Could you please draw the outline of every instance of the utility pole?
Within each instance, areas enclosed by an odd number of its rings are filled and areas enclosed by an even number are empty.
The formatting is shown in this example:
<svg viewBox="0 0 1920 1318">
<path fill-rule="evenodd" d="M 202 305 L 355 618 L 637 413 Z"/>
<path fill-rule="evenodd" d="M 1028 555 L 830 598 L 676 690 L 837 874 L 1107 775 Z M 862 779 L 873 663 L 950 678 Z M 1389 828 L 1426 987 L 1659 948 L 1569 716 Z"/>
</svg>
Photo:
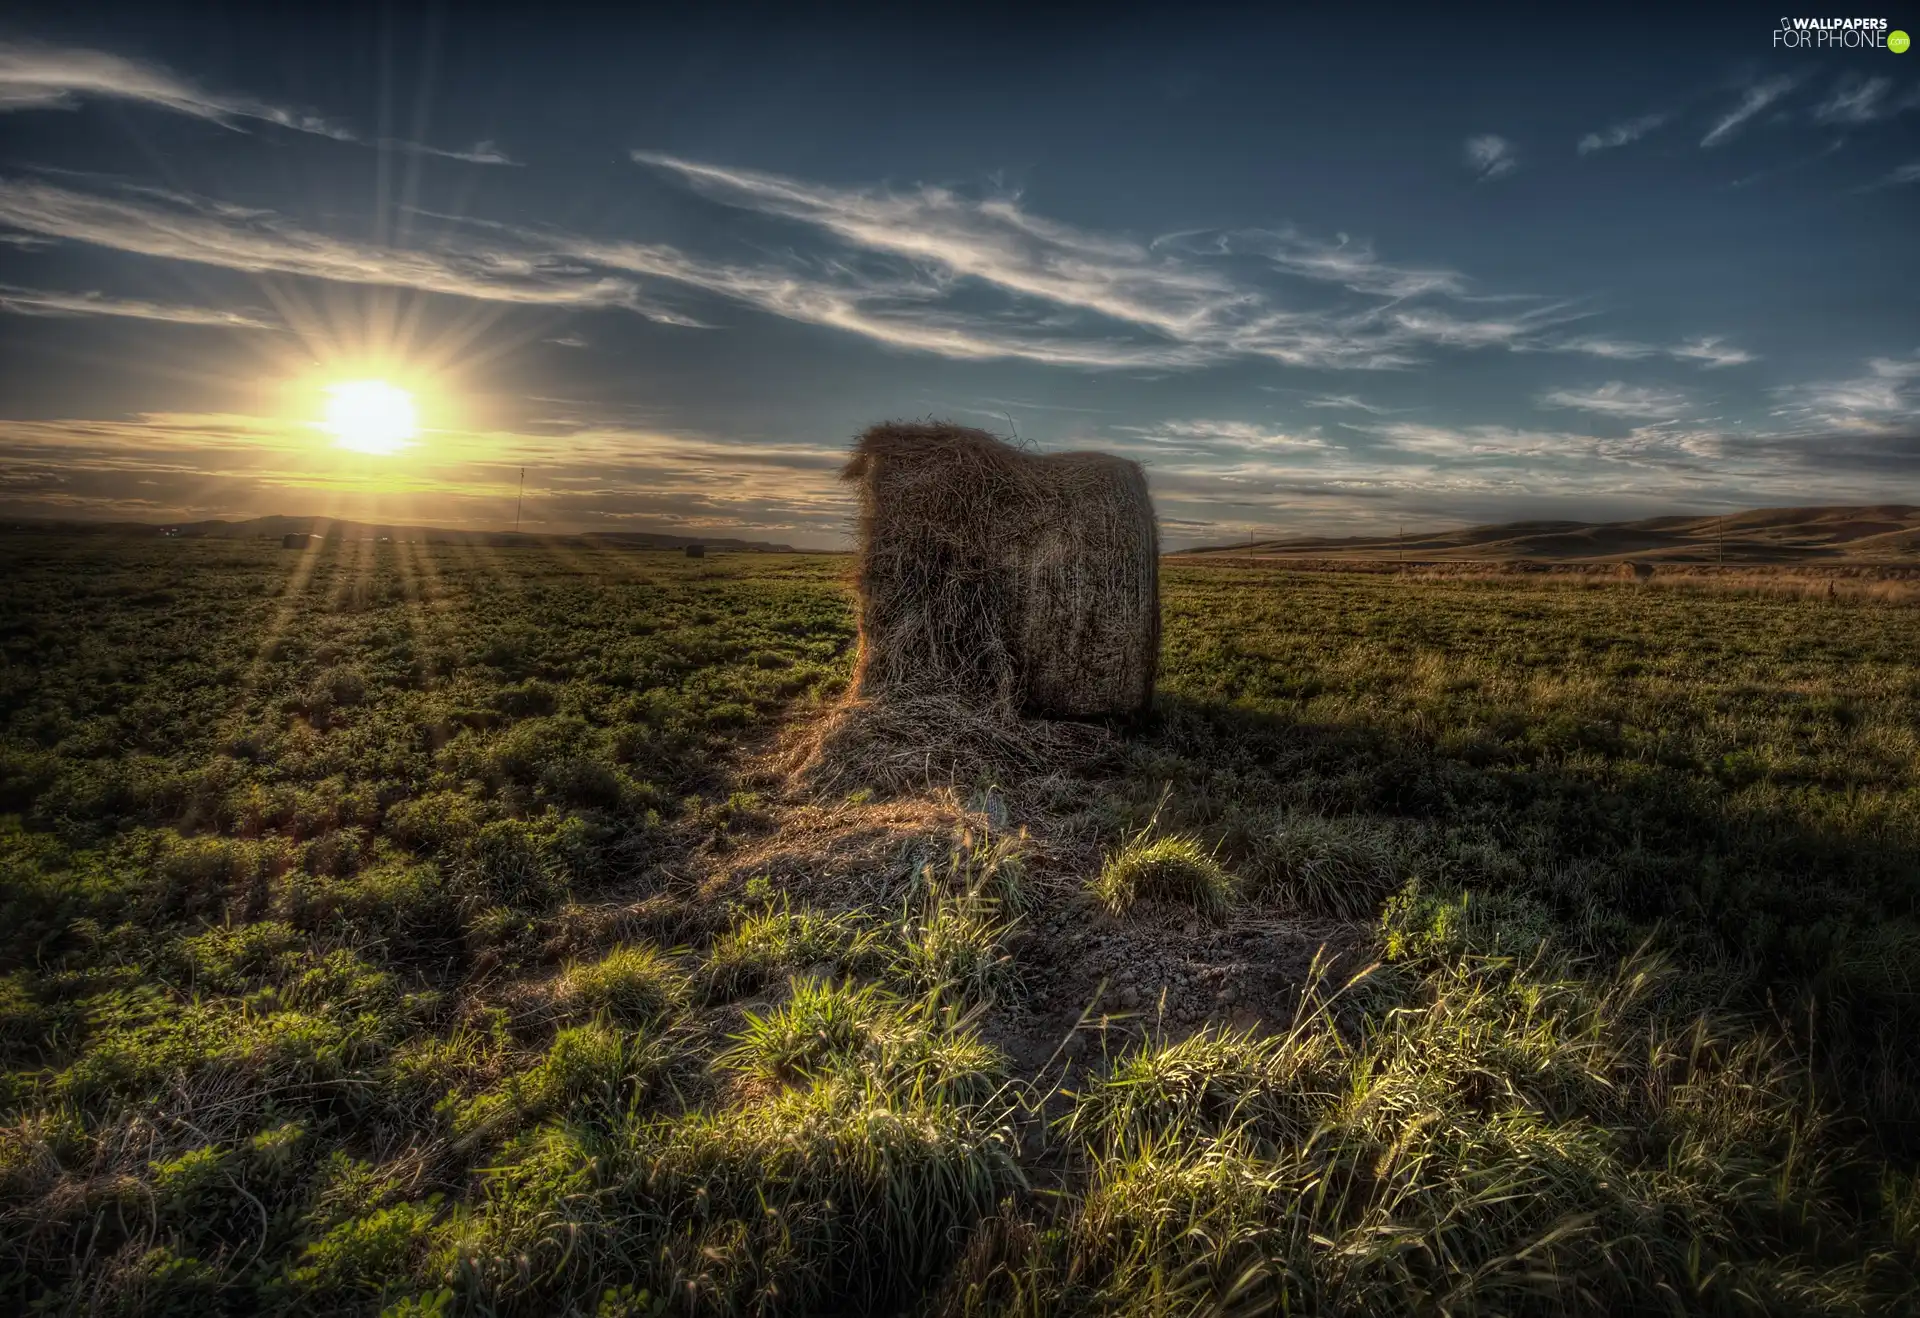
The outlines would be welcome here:
<svg viewBox="0 0 1920 1318">
<path fill-rule="evenodd" d="M 519 471 L 519 490 L 516 501 L 516 507 L 515 534 L 519 532 L 521 520 L 521 510 L 524 493 L 524 480 L 525 470 L 523 466 Z"/>
<path fill-rule="evenodd" d="M 1717 530 L 1717 554 L 1719 566 L 1724 566 L 1724 529 L 1725 515 L 1723 514 L 1716 524 Z"/>
</svg>

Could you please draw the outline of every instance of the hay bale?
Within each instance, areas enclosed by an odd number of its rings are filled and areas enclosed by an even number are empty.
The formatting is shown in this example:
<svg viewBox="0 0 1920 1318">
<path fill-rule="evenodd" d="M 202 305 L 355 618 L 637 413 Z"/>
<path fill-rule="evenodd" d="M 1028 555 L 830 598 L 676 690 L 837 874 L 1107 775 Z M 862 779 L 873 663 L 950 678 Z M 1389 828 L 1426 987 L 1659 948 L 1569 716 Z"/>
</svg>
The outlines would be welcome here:
<svg viewBox="0 0 1920 1318">
<path fill-rule="evenodd" d="M 857 584 L 861 636 L 854 695 L 868 701 L 948 700 L 978 716 L 1100 717 L 1135 713 L 1151 702 L 1159 649 L 1157 525 L 1143 473 L 1137 464 L 1100 453 L 1032 454 L 1015 449 L 983 431 L 946 424 L 885 423 L 862 433 L 842 476 L 858 487 L 860 508 Z"/>
<path fill-rule="evenodd" d="M 311 538 L 308 533 L 289 533 L 282 536 L 282 549 L 303 549 L 307 547 Z"/>
<path fill-rule="evenodd" d="M 684 547 L 684 557 L 691 559 L 703 559 L 707 553 L 704 544 L 689 544 Z"/>
<path fill-rule="evenodd" d="M 1651 564 L 1635 561 L 1622 561 L 1616 571 L 1617 577 L 1624 581 L 1644 582 L 1654 576 L 1654 568 Z"/>
<path fill-rule="evenodd" d="M 1054 721 L 1136 713 L 1151 701 L 1159 641 L 1157 523 L 1139 466 L 1099 453 L 1039 455 L 1019 451 L 982 431 L 945 424 L 888 424 L 863 432 L 842 475 L 859 488 L 860 513 L 856 584 L 860 637 L 854 684 L 847 699 L 776 755 L 774 762 L 807 790 L 832 796 L 865 786 L 890 791 L 933 789 L 945 783 L 1018 780 L 1089 762 L 1111 746 L 1111 735 L 1097 724 Z"/>
</svg>

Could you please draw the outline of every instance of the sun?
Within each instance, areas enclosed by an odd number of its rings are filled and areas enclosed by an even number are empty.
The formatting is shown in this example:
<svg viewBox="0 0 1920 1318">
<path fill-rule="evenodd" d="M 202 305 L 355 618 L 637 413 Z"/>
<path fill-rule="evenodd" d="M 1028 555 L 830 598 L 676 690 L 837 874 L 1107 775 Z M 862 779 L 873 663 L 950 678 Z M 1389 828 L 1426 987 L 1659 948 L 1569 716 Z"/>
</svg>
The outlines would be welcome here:
<svg viewBox="0 0 1920 1318">
<path fill-rule="evenodd" d="M 338 447 L 373 455 L 392 455 L 408 447 L 418 434 L 416 406 L 412 395 L 406 390 L 378 379 L 338 382 L 327 387 L 324 428 L 333 434 Z"/>
</svg>

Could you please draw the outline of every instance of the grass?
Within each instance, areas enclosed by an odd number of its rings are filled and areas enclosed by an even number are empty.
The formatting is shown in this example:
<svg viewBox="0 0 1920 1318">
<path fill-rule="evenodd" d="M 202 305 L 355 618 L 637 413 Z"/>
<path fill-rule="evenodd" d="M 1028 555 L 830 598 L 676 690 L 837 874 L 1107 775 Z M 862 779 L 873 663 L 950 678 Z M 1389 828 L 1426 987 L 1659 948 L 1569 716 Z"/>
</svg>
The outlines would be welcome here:
<svg viewBox="0 0 1920 1318">
<path fill-rule="evenodd" d="M 1143 835 L 1130 839 L 1110 854 L 1089 888 L 1105 908 L 1117 915 L 1126 915 L 1141 901 L 1189 907 L 1210 919 L 1223 919 L 1232 908 L 1238 885 L 1197 837 L 1181 835 L 1153 837 Z"/>
<path fill-rule="evenodd" d="M 1544 576 L 1403 576 L 1170 563 L 1158 708 L 1069 776 L 958 783 L 977 824 L 948 841 L 900 840 L 884 909 L 729 869 L 787 819 L 756 758 L 785 718 L 812 719 L 845 688 L 854 630 L 839 563 L 824 558 L 339 544 L 297 554 L 268 544 L 9 535 L 0 626 L 0 1304 L 26 1312 L 480 1314 L 1441 1312 L 1900 1313 L 1920 1287 L 1920 994 L 1920 610 L 1891 593 L 1636 588 Z M 1133 959 L 1160 957 L 1155 923 L 1285 979 L 1284 991 L 1179 1027 L 1163 1012 L 1088 1019 L 1056 1050 L 1083 1003 L 1050 1003 L 1044 988 L 1112 939 Z M 1300 971 L 1261 950 L 1274 928 L 1328 937 L 1334 949 Z"/>
<path fill-rule="evenodd" d="M 604 1013 L 624 1024 L 642 1025 L 659 1021 L 681 1007 L 689 997 L 685 977 L 669 958 L 650 946 L 619 947 L 598 961 L 578 963 L 565 970 L 560 987 L 560 1000 L 565 1004 Z"/>
</svg>

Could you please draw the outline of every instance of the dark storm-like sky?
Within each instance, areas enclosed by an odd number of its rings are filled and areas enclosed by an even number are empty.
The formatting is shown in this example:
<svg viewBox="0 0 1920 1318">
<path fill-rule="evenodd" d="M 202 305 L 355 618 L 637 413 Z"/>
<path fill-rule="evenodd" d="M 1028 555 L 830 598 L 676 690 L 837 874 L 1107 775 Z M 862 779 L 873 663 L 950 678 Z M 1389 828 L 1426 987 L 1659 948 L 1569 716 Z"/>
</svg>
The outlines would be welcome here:
<svg viewBox="0 0 1920 1318">
<path fill-rule="evenodd" d="M 839 541 L 848 508 L 833 471 L 851 433 L 882 417 L 950 416 L 1050 449 L 1103 447 L 1144 461 L 1172 544 L 1538 517 L 1607 517 L 1772 504 L 1920 500 L 1920 52 L 1884 49 L 1884 30 L 1920 30 L 1920 12 L 1860 7 L 1872 45 L 1784 48 L 1778 11 L 1567 8 L 1548 16 L 1344 9 L 1313 17 L 1202 7 L 1030 17 L 752 16 L 610 7 L 17 7 L 0 21 L 0 512 L 151 520 L 319 512 L 476 526 L 508 522 L 524 466 L 529 526 L 682 528 L 825 546 Z M 422 433 L 391 457 L 346 451 L 315 425 L 329 381 L 384 378 L 415 392 Z"/>
</svg>

